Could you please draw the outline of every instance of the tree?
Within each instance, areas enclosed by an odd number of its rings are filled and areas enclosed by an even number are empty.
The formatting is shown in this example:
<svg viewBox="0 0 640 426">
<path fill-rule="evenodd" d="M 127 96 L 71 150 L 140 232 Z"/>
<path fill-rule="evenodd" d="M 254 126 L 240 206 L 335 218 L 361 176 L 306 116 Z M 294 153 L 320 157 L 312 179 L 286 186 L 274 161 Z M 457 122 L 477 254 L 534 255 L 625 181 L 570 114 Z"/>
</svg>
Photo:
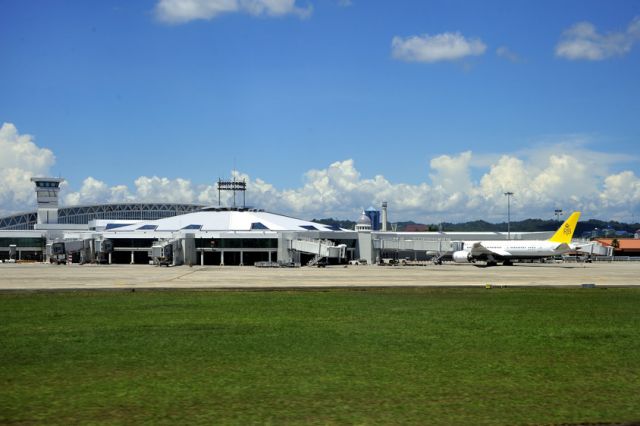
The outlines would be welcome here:
<svg viewBox="0 0 640 426">
<path fill-rule="evenodd" d="M 620 243 L 618 239 L 616 238 L 614 238 L 611 243 L 611 245 L 615 250 L 619 249 L 620 245 Z"/>
</svg>

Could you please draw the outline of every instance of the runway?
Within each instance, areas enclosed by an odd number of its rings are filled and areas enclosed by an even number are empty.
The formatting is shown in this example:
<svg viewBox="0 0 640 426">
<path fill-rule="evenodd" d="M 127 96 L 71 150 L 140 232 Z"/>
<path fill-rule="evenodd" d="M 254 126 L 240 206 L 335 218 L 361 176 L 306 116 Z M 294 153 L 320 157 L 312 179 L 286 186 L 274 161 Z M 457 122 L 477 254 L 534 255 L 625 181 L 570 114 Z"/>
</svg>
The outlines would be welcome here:
<svg viewBox="0 0 640 426">
<path fill-rule="evenodd" d="M 167 268 L 148 265 L 72 265 L 26 264 L 0 264 L 0 291 L 36 290 L 124 289 L 248 289 L 345 288 L 416 286 L 523 286 L 580 286 L 584 284 L 595 284 L 599 286 L 640 286 L 640 262 L 616 262 L 587 264 L 573 263 L 541 264 L 519 264 L 509 267 L 480 268 L 472 265 L 454 264 L 419 266 L 330 266 L 326 268 L 305 267 L 301 268 L 267 268 L 223 266 L 184 266 Z"/>
</svg>

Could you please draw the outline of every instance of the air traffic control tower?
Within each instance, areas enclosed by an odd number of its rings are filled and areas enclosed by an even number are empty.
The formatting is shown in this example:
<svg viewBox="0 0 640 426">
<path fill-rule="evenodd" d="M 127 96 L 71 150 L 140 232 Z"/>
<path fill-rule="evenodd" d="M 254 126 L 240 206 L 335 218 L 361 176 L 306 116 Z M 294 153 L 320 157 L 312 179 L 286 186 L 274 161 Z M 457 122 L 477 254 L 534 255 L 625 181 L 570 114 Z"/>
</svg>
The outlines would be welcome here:
<svg viewBox="0 0 640 426">
<path fill-rule="evenodd" d="M 58 224 L 58 196 L 60 189 L 59 184 L 65 180 L 61 178 L 37 177 L 32 177 L 31 181 L 35 183 L 36 187 L 37 203 L 37 224 Z"/>
</svg>

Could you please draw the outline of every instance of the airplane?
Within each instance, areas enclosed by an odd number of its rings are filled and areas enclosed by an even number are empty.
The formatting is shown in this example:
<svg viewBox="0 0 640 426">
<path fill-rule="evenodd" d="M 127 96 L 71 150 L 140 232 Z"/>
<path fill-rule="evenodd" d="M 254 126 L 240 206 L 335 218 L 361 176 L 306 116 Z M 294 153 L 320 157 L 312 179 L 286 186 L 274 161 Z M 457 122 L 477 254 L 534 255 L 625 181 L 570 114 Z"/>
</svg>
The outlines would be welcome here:
<svg viewBox="0 0 640 426">
<path fill-rule="evenodd" d="M 581 213 L 576 211 L 572 213 L 566 221 L 562 224 L 551 238 L 547 240 L 522 240 L 492 241 L 462 242 L 462 250 L 453 252 L 452 257 L 455 263 L 475 263 L 479 261 L 485 261 L 487 266 L 497 266 L 499 261 L 506 266 L 513 265 L 512 261 L 528 259 L 541 259 L 556 256 L 577 249 L 570 244 L 579 218 Z"/>
</svg>

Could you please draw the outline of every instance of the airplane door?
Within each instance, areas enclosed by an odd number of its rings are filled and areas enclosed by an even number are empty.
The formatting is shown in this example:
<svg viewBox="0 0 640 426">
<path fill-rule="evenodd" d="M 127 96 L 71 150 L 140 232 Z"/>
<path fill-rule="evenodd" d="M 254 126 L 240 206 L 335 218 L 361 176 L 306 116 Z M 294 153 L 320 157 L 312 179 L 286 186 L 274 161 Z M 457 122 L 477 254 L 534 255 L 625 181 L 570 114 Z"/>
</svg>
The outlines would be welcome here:
<svg viewBox="0 0 640 426">
<path fill-rule="evenodd" d="M 455 251 L 462 251 L 464 248 L 464 242 L 460 241 L 456 241 L 452 242 L 452 250 Z"/>
</svg>

